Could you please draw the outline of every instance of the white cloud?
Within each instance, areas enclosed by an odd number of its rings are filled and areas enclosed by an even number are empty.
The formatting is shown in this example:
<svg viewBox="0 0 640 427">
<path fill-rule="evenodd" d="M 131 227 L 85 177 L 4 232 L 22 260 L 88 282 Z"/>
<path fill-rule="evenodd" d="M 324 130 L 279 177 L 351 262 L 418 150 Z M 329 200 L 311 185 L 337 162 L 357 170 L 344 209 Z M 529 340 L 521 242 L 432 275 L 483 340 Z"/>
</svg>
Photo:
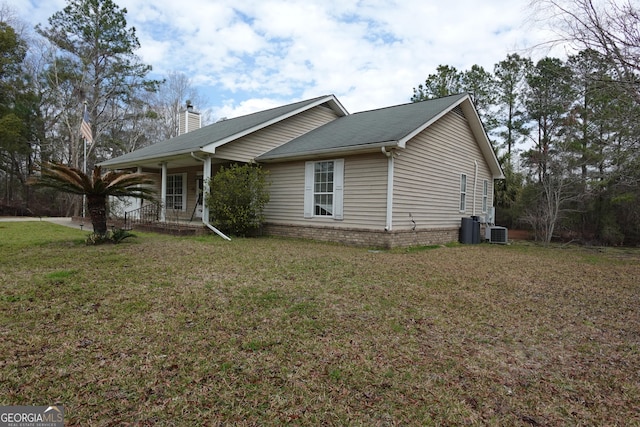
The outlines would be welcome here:
<svg viewBox="0 0 640 427">
<path fill-rule="evenodd" d="M 247 114 L 280 106 L 282 103 L 270 98 L 252 98 L 240 102 L 239 104 L 232 101 L 223 102 L 221 106 L 216 106 L 213 110 L 214 116 L 220 119 L 236 117 Z"/>
<path fill-rule="evenodd" d="M 508 53 L 539 42 L 540 32 L 526 25 L 528 0 L 485 0 L 458 0 L 455 4 L 417 0 L 361 0 L 357 2 L 340 0 L 248 0 L 240 2 L 233 0 L 191 0 L 187 1 L 157 0 L 152 3 L 140 0 L 116 0 L 117 4 L 128 9 L 128 24 L 136 27 L 142 46 L 138 54 L 161 75 L 176 71 L 186 73 L 209 98 L 215 115 L 231 117 L 301 99 L 334 93 L 350 112 L 408 102 L 414 88 L 441 64 L 451 65 L 463 71 L 478 63 L 491 72 L 494 64 L 504 59 Z M 17 3 L 24 19 L 36 19 L 46 26 L 46 18 L 66 5 L 62 0 L 9 0 Z"/>
</svg>

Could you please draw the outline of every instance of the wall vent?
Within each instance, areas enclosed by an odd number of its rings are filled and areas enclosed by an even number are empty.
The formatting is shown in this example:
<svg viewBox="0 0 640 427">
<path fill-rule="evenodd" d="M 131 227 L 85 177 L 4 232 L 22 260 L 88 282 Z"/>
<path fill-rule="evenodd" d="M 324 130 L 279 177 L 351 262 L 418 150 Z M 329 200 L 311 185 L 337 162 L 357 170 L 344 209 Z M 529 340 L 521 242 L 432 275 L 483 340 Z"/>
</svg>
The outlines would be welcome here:
<svg viewBox="0 0 640 427">
<path fill-rule="evenodd" d="M 461 107 L 458 105 L 452 109 L 452 112 L 456 113 L 458 115 L 463 118 L 466 118 Z"/>
</svg>

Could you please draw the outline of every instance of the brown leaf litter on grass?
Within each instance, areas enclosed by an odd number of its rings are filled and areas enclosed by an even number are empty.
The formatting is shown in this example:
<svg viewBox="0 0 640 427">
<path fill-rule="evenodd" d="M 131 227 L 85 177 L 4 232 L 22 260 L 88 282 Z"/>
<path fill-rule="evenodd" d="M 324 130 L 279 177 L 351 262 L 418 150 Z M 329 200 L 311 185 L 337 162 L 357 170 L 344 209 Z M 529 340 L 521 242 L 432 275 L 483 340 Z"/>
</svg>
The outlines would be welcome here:
<svg viewBox="0 0 640 427">
<path fill-rule="evenodd" d="M 0 353 L 2 357 L 0 404 L 26 404 L 56 401 L 64 403 L 67 425 L 283 425 L 628 425 L 640 422 L 640 387 L 638 383 L 640 331 L 639 300 L 640 255 L 637 251 L 593 250 L 578 248 L 541 248 L 530 245 L 445 247 L 426 251 L 372 253 L 361 249 L 285 239 L 236 239 L 229 243 L 213 238 L 170 238 L 145 234 L 132 243 L 100 249 L 72 246 L 61 256 L 59 246 L 33 248 L 37 261 L 5 252 L 3 295 L 11 295 L 0 300 Z M 53 271 L 76 271 L 57 284 L 44 277 Z M 38 272 L 29 277 L 22 272 L 33 267 Z"/>
</svg>

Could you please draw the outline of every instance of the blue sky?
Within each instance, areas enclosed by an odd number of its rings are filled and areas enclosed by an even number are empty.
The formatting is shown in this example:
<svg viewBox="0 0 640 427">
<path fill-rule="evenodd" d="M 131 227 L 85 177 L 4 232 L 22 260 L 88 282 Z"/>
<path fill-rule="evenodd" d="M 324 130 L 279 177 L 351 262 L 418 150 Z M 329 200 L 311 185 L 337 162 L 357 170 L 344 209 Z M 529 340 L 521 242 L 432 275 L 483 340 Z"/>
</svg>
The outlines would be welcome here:
<svg viewBox="0 0 640 427">
<path fill-rule="evenodd" d="M 529 0 L 459 0 L 453 2 L 422 0 L 165 0 L 114 0 L 121 7 L 127 9 L 128 26 L 135 26 L 142 48 L 137 52 L 144 62 L 153 66 L 155 76 L 163 76 L 171 72 L 185 73 L 208 101 L 208 105 L 195 107 L 211 110 L 213 118 L 232 117 L 299 100 L 334 93 L 350 113 L 408 102 L 414 88 L 442 63 L 465 71 L 475 63 L 490 70 L 509 53 L 516 52 L 536 58 L 547 53 L 524 50 L 551 37 L 531 22 Z M 47 24 L 47 18 L 66 5 L 65 0 L 4 0 L 27 24 Z"/>
</svg>

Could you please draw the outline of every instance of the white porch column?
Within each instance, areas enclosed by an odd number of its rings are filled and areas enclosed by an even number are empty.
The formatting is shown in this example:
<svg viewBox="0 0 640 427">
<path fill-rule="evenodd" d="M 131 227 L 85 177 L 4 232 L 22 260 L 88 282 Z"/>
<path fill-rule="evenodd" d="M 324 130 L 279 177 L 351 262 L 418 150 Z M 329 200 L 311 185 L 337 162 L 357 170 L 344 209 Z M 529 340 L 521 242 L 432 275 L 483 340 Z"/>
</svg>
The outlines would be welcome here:
<svg viewBox="0 0 640 427">
<path fill-rule="evenodd" d="M 143 199 L 141 198 L 139 198 L 137 202 L 137 209 L 138 209 L 142 208 L 143 204 Z M 143 173 L 142 172 L 142 167 L 140 166 L 138 166 L 136 172 L 139 174 Z"/>
<path fill-rule="evenodd" d="M 163 162 L 161 165 L 162 169 L 161 170 L 161 204 L 160 219 L 163 223 L 166 219 L 166 204 L 167 182 L 167 163 Z"/>
<path fill-rule="evenodd" d="M 206 225 L 209 221 L 209 209 L 207 203 L 207 199 L 210 190 L 209 181 L 211 177 L 211 164 L 212 166 L 211 158 L 207 156 L 204 160 L 203 167 L 203 201 L 202 220 Z"/>
</svg>

